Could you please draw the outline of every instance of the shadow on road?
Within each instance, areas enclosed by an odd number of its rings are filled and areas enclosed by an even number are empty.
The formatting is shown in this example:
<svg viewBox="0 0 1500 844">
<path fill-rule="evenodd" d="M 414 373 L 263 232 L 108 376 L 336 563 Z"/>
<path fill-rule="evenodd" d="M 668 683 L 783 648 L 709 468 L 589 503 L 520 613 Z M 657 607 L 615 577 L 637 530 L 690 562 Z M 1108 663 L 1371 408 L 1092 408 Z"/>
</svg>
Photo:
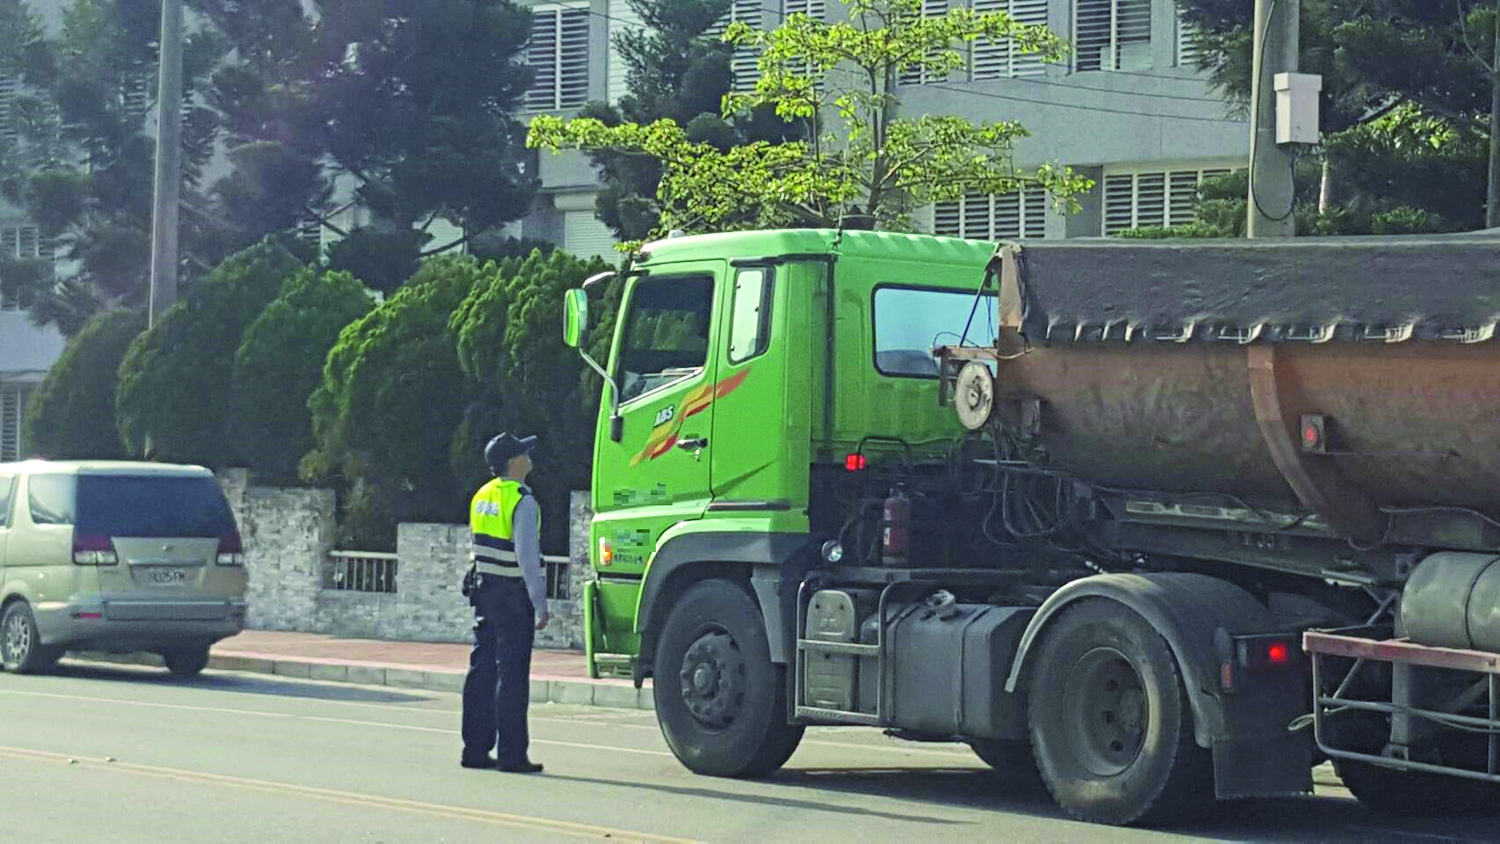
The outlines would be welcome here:
<svg viewBox="0 0 1500 844">
<path fill-rule="evenodd" d="M 1038 780 L 1021 772 L 1001 772 L 968 768 L 853 767 L 849 768 L 787 768 L 761 781 L 796 792 L 797 797 L 738 793 L 729 788 L 669 786 L 658 782 L 637 784 L 600 778 L 548 775 L 548 780 L 571 781 L 733 802 L 947 826 L 982 825 L 984 817 L 941 817 L 942 812 L 894 812 L 831 803 L 813 796 L 815 792 L 897 799 L 940 807 L 1068 821 Z M 1373 814 L 1348 797 L 1310 796 L 1297 798 L 1257 799 L 1216 803 L 1208 816 L 1188 824 L 1150 831 L 1155 835 L 1195 840 L 1278 842 L 1500 842 L 1492 821 L 1481 818 L 1454 818 L 1393 820 Z M 1109 828 L 1079 823 L 1079 830 L 1098 830 L 1087 838 L 1104 842 L 1121 838 Z"/>
<path fill-rule="evenodd" d="M 676 795 L 809 811 L 825 812 L 877 819 L 950 826 L 966 824 L 963 820 L 913 813 L 894 813 L 852 806 L 836 805 L 818 801 L 787 798 L 761 794 L 738 793 L 725 789 L 683 787 L 663 784 L 659 782 L 633 783 L 610 779 L 549 774 L 546 780 L 593 784 L 613 788 L 637 789 L 657 794 L 665 792 Z"/>
<path fill-rule="evenodd" d="M 249 675 L 206 674 L 190 678 L 175 677 L 163 669 L 127 666 L 108 668 L 63 661 L 52 676 L 138 685 L 154 685 L 237 693 L 326 700 L 377 703 L 416 703 L 429 701 L 429 697 L 422 694 L 380 690 L 350 685 L 301 682 Z"/>
</svg>

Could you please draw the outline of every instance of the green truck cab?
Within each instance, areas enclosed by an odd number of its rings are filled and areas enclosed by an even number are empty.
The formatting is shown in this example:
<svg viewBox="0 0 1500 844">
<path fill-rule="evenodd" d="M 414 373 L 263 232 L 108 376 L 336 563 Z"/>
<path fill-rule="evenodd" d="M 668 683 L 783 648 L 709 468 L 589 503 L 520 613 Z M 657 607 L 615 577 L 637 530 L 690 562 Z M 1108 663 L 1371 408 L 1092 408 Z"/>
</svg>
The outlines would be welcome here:
<svg viewBox="0 0 1500 844">
<path fill-rule="evenodd" d="M 692 237 L 654 243 L 633 266 L 606 372 L 620 387 L 605 386 L 593 462 L 591 556 L 598 578 L 585 587 L 590 673 L 616 671 L 649 676 L 656 628 L 667 605 L 658 603 L 696 580 L 733 568 L 749 579 L 758 565 L 766 568 L 753 581 L 766 599 L 778 589 L 779 567 L 798 552 L 810 553 L 811 474 L 820 471 L 846 471 L 849 462 L 888 452 L 900 438 L 916 456 L 939 460 L 962 428 L 935 400 L 937 368 L 930 350 L 937 335 L 973 310 L 975 284 L 993 250 L 993 244 L 880 233 L 793 230 Z M 587 308 L 581 289 L 573 313 Z M 777 662 L 786 661 L 782 643 L 775 644 Z"/>
<path fill-rule="evenodd" d="M 1493 599 L 1500 591 L 1500 344 L 1492 343 L 1500 265 L 1494 238 L 1001 244 L 869 231 L 786 230 L 673 237 L 643 246 L 619 278 L 620 307 L 607 361 L 586 360 L 604 377 L 592 468 L 591 580 L 583 592 L 589 672 L 651 678 L 657 719 L 676 758 L 701 775 L 764 775 L 789 760 L 807 726 L 869 726 L 909 740 L 966 742 L 991 767 L 1039 771 L 1055 801 L 1074 818 L 1109 824 L 1155 823 L 1202 813 L 1215 799 L 1311 793 L 1311 766 L 1330 758 L 1355 797 L 1386 810 L 1424 812 L 1494 801 L 1500 774 L 1500 616 Z M 571 347 L 588 348 L 590 291 L 569 290 L 563 335 Z"/>
</svg>

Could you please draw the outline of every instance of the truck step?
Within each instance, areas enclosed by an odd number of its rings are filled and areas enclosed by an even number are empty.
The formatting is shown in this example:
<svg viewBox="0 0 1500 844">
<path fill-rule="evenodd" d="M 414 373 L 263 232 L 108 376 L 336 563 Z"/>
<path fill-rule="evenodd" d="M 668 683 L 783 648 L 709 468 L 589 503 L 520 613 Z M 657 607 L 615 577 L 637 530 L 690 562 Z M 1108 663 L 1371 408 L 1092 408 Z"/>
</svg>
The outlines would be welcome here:
<svg viewBox="0 0 1500 844">
<path fill-rule="evenodd" d="M 880 722 L 879 717 L 874 714 L 816 707 L 796 706 L 794 713 L 797 718 L 806 718 L 837 723 L 870 726 L 877 726 Z"/>
</svg>

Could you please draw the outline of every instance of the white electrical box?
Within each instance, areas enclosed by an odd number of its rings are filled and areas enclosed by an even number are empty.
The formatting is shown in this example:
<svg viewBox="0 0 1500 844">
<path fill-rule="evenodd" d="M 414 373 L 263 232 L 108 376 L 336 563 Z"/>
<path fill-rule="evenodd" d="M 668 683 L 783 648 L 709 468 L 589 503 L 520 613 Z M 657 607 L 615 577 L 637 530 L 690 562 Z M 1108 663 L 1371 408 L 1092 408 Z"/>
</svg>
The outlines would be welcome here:
<svg viewBox="0 0 1500 844">
<path fill-rule="evenodd" d="M 1319 97 L 1323 84 L 1321 74 L 1283 73 L 1274 74 L 1274 86 L 1276 94 L 1276 141 L 1278 145 L 1295 144 L 1320 144 L 1319 115 Z"/>
</svg>

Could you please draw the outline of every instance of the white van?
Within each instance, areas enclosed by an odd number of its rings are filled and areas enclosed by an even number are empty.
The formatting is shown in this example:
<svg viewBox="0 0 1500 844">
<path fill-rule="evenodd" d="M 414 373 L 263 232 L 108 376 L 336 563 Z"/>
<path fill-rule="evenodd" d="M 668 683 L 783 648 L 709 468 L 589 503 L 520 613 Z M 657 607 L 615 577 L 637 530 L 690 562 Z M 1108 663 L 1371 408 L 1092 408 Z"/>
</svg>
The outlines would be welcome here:
<svg viewBox="0 0 1500 844">
<path fill-rule="evenodd" d="M 200 467 L 128 462 L 28 462 L 0 464 L 0 666 L 9 671 L 31 673 L 49 670 L 66 650 L 145 651 L 160 653 L 173 674 L 194 675 L 206 666 L 210 644 L 240 632 L 244 625 L 246 577 L 241 539 L 225 497 L 210 471 Z"/>
</svg>

